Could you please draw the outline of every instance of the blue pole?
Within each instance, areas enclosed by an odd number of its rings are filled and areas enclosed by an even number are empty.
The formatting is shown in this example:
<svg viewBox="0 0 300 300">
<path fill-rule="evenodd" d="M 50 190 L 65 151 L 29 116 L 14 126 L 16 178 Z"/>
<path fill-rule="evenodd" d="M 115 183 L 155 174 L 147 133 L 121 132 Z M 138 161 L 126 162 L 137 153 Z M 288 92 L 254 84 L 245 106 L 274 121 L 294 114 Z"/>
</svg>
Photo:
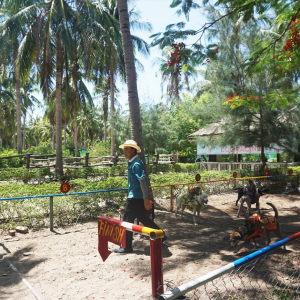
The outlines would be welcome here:
<svg viewBox="0 0 300 300">
<path fill-rule="evenodd" d="M 83 192 L 72 193 L 60 194 L 45 195 L 27 196 L 20 197 L 4 198 L 0 198 L 0 201 L 16 200 L 27 199 L 41 198 L 50 197 L 55 197 L 70 196 L 88 194 L 99 193 L 117 191 L 126 191 L 129 189 L 127 188 L 120 188 L 122 189 L 104 190 L 95 191 Z"/>
</svg>

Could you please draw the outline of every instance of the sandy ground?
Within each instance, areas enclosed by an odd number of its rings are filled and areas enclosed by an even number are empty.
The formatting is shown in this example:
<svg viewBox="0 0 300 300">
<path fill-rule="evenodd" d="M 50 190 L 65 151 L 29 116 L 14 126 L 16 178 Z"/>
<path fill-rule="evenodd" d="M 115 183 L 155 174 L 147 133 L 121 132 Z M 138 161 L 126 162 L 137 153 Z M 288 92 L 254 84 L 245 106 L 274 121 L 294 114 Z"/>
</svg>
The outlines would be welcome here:
<svg viewBox="0 0 300 300">
<path fill-rule="evenodd" d="M 0 299 L 27 300 L 35 299 L 33 292 L 37 294 L 37 299 L 66 299 L 107 299 L 111 300 L 126 299 L 151 299 L 151 283 L 149 238 L 134 234 L 134 253 L 126 254 L 120 254 L 112 253 L 104 263 L 98 252 L 97 220 L 64 228 L 60 228 L 52 232 L 46 229 L 26 234 L 18 234 L 14 237 L 0 235 Z M 201 224 L 195 227 L 192 222 L 192 216 L 188 210 L 182 218 L 175 219 L 175 213 L 169 211 L 170 200 L 158 199 L 156 207 L 156 222 L 169 234 L 169 238 L 163 245 L 163 269 L 165 281 L 171 280 L 176 286 L 182 284 L 227 264 L 246 254 L 254 246 L 235 256 L 229 245 L 229 233 L 243 222 L 242 217 L 236 218 L 237 207 L 235 206 L 236 194 L 209 195 L 209 203 L 201 213 Z M 261 206 L 266 214 L 274 215 L 265 202 L 273 202 L 279 210 L 279 219 L 284 237 L 290 236 L 300 230 L 300 194 L 271 194 L 261 197 Z M 300 239 L 287 245 L 288 252 L 300 252 Z M 32 288 L 31 291 L 21 280 L 19 274 L 13 271 L 5 258 L 6 256 Z M 109 243 L 111 251 L 119 246 Z M 272 235 L 272 242 L 277 240 Z"/>
</svg>

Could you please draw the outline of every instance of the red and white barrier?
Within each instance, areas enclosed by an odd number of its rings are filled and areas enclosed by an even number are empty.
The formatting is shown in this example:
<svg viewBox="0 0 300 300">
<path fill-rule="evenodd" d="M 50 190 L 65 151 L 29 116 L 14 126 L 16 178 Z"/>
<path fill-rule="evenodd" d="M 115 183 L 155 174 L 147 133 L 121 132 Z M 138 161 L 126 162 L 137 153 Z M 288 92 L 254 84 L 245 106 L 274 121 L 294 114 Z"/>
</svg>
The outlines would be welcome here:
<svg viewBox="0 0 300 300">
<path fill-rule="evenodd" d="M 125 242 L 126 234 L 126 230 L 146 235 L 150 237 L 150 246 L 151 268 L 152 294 L 153 298 L 157 298 L 159 295 L 164 293 L 163 282 L 162 257 L 162 241 L 161 239 L 165 236 L 163 231 L 122 221 L 106 217 L 99 217 L 98 222 L 98 250 L 101 257 L 104 262 L 112 252 L 108 250 L 108 242 L 111 242 L 120 246 L 126 248 Z"/>
</svg>

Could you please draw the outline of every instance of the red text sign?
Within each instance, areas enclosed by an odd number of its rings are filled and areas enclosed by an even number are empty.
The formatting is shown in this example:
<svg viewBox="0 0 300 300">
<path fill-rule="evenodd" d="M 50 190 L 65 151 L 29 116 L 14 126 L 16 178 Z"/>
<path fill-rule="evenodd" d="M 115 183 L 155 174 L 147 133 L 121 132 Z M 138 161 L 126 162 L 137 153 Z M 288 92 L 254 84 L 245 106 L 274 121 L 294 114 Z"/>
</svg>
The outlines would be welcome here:
<svg viewBox="0 0 300 300">
<path fill-rule="evenodd" d="M 110 255 L 111 251 L 108 250 L 108 242 L 111 242 L 118 245 L 123 247 L 124 248 L 126 247 L 125 242 L 126 235 L 125 233 L 126 231 L 125 227 L 119 225 L 123 222 L 119 220 L 119 224 L 117 224 L 115 219 L 114 223 L 110 221 L 110 219 L 106 217 L 100 217 L 98 221 L 98 249 L 99 253 L 102 258 L 104 262 L 108 257 Z"/>
<path fill-rule="evenodd" d="M 199 180 L 200 182 L 201 176 L 200 174 L 196 174 L 195 179 L 198 183 Z"/>
<path fill-rule="evenodd" d="M 293 170 L 291 169 L 290 168 L 288 172 L 290 176 L 291 175 L 293 174 Z"/>
<path fill-rule="evenodd" d="M 68 193 L 70 191 L 70 187 L 69 183 L 62 183 L 60 187 L 61 192 L 64 193 Z"/>
<path fill-rule="evenodd" d="M 270 175 L 270 171 L 269 170 L 265 170 L 265 176 L 269 176 Z"/>
<path fill-rule="evenodd" d="M 236 178 L 237 176 L 237 172 L 233 172 L 233 177 Z"/>
</svg>

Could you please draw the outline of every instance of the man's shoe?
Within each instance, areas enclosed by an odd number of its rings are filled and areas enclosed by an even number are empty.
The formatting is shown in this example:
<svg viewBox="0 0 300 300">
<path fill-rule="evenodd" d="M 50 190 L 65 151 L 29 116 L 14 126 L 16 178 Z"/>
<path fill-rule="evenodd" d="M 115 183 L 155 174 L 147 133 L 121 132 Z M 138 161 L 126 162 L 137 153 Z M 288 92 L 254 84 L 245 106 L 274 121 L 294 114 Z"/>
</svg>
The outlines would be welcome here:
<svg viewBox="0 0 300 300">
<path fill-rule="evenodd" d="M 133 252 L 133 249 L 131 248 L 125 249 L 127 248 L 120 247 L 120 248 L 115 250 L 114 252 L 117 253 L 129 253 Z"/>
<path fill-rule="evenodd" d="M 168 236 L 164 231 L 164 237 L 162 239 L 162 243 L 163 243 L 167 240 Z"/>
</svg>

